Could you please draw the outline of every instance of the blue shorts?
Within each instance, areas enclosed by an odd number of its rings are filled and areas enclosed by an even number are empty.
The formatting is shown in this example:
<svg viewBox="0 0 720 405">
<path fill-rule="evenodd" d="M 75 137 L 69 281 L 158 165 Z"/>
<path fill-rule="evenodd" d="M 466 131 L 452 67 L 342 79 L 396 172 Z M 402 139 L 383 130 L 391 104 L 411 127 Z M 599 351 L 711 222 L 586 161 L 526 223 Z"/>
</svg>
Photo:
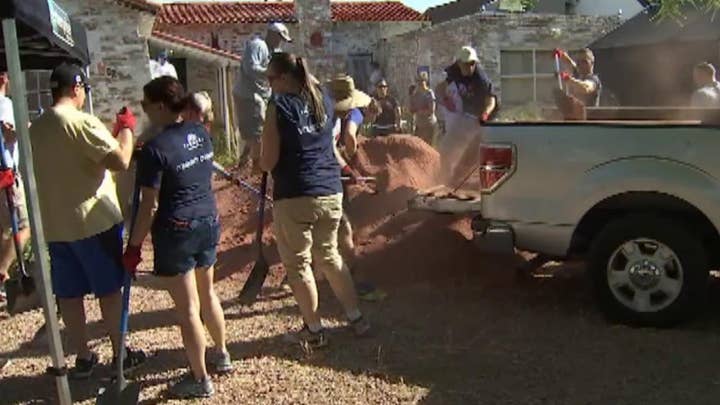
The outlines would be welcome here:
<svg viewBox="0 0 720 405">
<path fill-rule="evenodd" d="M 125 273 L 122 263 L 123 241 L 122 237 L 123 225 L 119 224 L 104 232 L 85 239 L 69 242 L 50 242 L 48 245 L 51 263 L 51 275 L 54 294 L 59 298 L 79 298 L 91 293 L 98 297 L 103 297 L 118 292 L 123 285 Z"/>
<path fill-rule="evenodd" d="M 154 273 L 158 276 L 170 277 L 184 274 L 194 269 L 213 266 L 217 260 L 216 248 L 219 240 L 220 232 L 220 226 L 217 217 L 213 216 L 184 222 L 174 221 L 159 221 L 153 226 L 152 239 L 154 250 Z"/>
</svg>

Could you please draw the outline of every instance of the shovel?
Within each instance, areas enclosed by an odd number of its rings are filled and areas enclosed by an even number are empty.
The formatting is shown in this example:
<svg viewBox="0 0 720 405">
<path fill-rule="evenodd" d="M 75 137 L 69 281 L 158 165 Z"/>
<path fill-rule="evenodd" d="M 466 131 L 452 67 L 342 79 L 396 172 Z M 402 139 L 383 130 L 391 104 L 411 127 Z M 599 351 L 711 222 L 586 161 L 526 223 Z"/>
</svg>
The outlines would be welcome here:
<svg viewBox="0 0 720 405">
<path fill-rule="evenodd" d="M 256 299 L 261 290 L 269 271 L 269 267 L 263 253 L 263 244 L 262 240 L 264 228 L 265 198 L 262 197 L 266 195 L 267 189 L 268 173 L 263 173 L 259 196 L 258 227 L 256 234 L 256 242 L 258 253 L 258 258 L 253 268 L 240 293 L 239 300 L 241 304 L 248 305 L 252 304 Z"/>
<path fill-rule="evenodd" d="M 19 231 L 17 210 L 14 201 L 13 190 L 9 187 L 5 189 L 5 195 L 10 216 L 11 227 L 18 268 L 19 279 L 10 280 L 6 281 L 5 285 L 7 297 L 7 309 L 10 314 L 14 314 L 22 310 L 27 310 L 39 306 L 39 299 L 35 293 L 36 287 L 34 280 L 28 272 L 24 258 L 22 245 L 19 239 Z M 4 170 L 11 169 L 11 166 L 7 160 L 7 148 L 6 150 L 4 139 L 0 139 L 0 167 Z M 19 186 L 19 180 L 16 176 L 16 182 Z"/>
<path fill-rule="evenodd" d="M 131 279 L 130 275 L 126 273 L 124 282 L 122 300 L 122 307 L 120 329 L 120 351 L 117 362 L 117 375 L 115 380 L 111 382 L 108 386 L 100 390 L 96 405 L 136 405 L 139 401 L 139 395 L 141 387 L 139 382 L 134 382 L 128 383 L 124 374 L 124 367 L 125 345 L 128 326 Z M 130 235 L 135 224 L 140 198 L 139 188 L 136 182 L 134 189 L 132 205 L 132 220 L 130 228 Z"/>
</svg>

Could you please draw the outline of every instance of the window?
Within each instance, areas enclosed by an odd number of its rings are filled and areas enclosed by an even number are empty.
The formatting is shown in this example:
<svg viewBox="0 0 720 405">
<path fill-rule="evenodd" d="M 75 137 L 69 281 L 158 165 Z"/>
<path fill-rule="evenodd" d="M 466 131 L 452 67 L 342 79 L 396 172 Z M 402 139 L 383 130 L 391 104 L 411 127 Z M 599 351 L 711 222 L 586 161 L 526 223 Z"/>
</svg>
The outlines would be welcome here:
<svg viewBox="0 0 720 405">
<path fill-rule="evenodd" d="M 29 70 L 25 72 L 25 79 L 27 91 L 28 108 L 31 121 L 40 114 L 40 109 L 48 109 L 52 104 L 52 98 L 50 88 L 50 76 L 52 72 L 48 70 Z"/>
<path fill-rule="evenodd" d="M 557 80 L 555 76 L 555 62 L 553 51 L 539 50 L 510 50 L 501 52 L 500 68 L 501 72 L 501 97 L 504 105 L 521 105 L 531 103 L 542 105 L 553 105 L 553 90 L 557 85 Z"/>
</svg>

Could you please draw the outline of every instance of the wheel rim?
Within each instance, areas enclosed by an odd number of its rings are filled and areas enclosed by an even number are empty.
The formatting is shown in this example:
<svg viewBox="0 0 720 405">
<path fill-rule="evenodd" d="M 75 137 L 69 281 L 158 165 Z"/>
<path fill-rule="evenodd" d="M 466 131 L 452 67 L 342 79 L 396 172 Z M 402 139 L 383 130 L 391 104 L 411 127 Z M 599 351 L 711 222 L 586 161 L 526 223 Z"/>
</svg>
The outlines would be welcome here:
<svg viewBox="0 0 720 405">
<path fill-rule="evenodd" d="M 625 242 L 611 255 L 607 268 L 607 279 L 611 292 L 620 303 L 636 312 L 656 312 L 664 309 L 673 303 L 682 291 L 684 273 L 681 263 L 676 253 L 666 245 L 651 239 L 638 238 Z"/>
</svg>

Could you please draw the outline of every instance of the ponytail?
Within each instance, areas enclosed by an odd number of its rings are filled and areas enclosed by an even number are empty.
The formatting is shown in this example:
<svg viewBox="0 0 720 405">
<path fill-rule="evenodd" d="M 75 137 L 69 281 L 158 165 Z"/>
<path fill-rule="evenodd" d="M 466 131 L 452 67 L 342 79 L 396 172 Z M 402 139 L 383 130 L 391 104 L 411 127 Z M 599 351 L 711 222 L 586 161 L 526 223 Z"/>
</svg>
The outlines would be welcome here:
<svg viewBox="0 0 720 405">
<path fill-rule="evenodd" d="M 298 57 L 294 60 L 297 67 L 297 79 L 302 87 L 302 96 L 309 102 L 311 110 L 318 125 L 323 126 L 327 123 L 328 118 L 325 110 L 324 101 L 322 93 L 316 84 L 312 76 L 309 72 L 305 65 L 305 61 L 302 57 Z"/>
</svg>

